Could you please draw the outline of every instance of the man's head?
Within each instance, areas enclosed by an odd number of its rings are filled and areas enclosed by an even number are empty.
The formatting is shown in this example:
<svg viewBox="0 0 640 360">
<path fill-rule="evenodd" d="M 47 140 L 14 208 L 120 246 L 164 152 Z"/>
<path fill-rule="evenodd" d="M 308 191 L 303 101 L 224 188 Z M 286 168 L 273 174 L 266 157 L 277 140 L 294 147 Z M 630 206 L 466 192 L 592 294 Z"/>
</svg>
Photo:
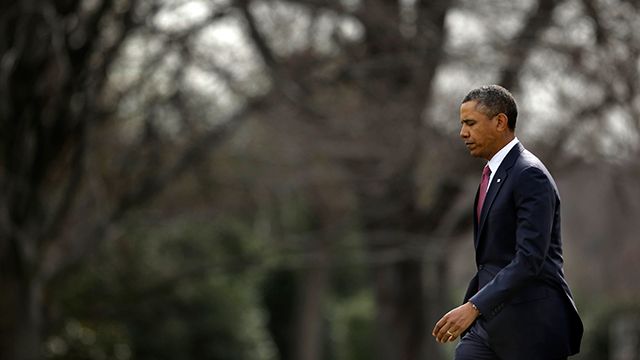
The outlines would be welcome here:
<svg viewBox="0 0 640 360">
<path fill-rule="evenodd" d="M 468 93 L 462 101 L 460 109 L 460 115 L 461 127 L 460 134 L 471 154 L 476 157 L 480 157 L 488 160 L 510 141 L 514 138 L 514 134 L 517 115 L 517 105 L 511 93 L 503 87 L 496 85 L 489 85 L 474 89 Z"/>
</svg>

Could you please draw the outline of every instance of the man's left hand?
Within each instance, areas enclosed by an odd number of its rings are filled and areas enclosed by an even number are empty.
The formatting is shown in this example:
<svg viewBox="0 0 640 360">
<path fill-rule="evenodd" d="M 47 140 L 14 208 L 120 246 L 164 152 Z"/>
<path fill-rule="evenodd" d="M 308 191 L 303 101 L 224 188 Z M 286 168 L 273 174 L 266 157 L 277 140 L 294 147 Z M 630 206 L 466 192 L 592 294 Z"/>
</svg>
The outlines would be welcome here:
<svg viewBox="0 0 640 360">
<path fill-rule="evenodd" d="M 450 311 L 441 318 L 436 324 L 433 330 L 432 334 L 438 342 L 443 343 L 449 342 L 455 340 L 461 333 L 467 329 L 480 314 L 473 306 L 470 302 L 468 302 Z"/>
</svg>

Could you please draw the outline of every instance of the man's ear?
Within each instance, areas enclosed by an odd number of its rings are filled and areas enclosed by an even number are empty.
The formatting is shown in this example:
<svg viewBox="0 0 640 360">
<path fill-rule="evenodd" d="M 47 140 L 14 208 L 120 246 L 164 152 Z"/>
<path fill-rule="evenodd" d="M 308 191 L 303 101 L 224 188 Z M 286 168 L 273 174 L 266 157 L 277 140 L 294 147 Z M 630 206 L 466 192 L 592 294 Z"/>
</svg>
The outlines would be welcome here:
<svg viewBox="0 0 640 360">
<path fill-rule="evenodd" d="M 507 116 L 503 113 L 500 113 L 496 115 L 497 121 L 497 129 L 500 131 L 506 131 L 508 128 L 508 120 Z"/>
</svg>

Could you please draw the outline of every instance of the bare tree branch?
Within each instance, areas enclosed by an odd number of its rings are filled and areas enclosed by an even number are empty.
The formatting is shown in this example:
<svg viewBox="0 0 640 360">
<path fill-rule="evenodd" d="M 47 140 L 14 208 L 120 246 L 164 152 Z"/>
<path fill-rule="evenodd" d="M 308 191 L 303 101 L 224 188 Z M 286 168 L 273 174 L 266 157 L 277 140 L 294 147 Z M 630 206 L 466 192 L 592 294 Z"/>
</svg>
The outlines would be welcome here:
<svg viewBox="0 0 640 360">
<path fill-rule="evenodd" d="M 506 62 L 500 74 L 498 83 L 515 93 L 519 88 L 518 75 L 532 50 L 533 50 L 539 39 L 540 34 L 552 23 L 552 14 L 557 5 L 560 3 L 560 0 L 538 0 L 537 9 L 530 14 L 523 27 L 510 43 Z"/>
<path fill-rule="evenodd" d="M 250 9 L 251 0 L 235 0 L 235 4 L 241 11 L 246 21 L 249 31 L 249 35 L 258 52 L 269 71 L 271 78 L 274 83 L 274 89 L 283 96 L 291 106 L 299 110 L 310 119 L 319 120 L 324 118 L 323 113 L 313 107 L 308 100 L 309 92 L 302 83 L 287 75 L 278 62 L 275 54 L 269 45 L 266 39 L 261 33 L 256 24 L 256 20 Z"/>
<path fill-rule="evenodd" d="M 595 26 L 596 40 L 597 44 L 602 45 L 605 43 L 607 36 L 607 32 L 603 24 L 603 20 L 602 20 L 595 0 L 583 0 L 583 5 L 584 3 L 586 13 L 593 21 Z"/>
<path fill-rule="evenodd" d="M 257 111 L 263 106 L 261 97 L 248 101 L 244 108 L 235 113 L 222 123 L 201 136 L 182 152 L 178 158 L 167 170 L 160 174 L 153 172 L 145 174 L 145 178 L 136 186 L 123 195 L 116 205 L 103 220 L 94 226 L 91 232 L 80 238 L 66 239 L 75 243 L 72 247 L 63 241 L 52 244 L 48 248 L 46 252 L 47 257 L 44 262 L 45 266 L 43 270 L 45 279 L 51 279 L 97 247 L 105 238 L 110 227 L 121 220 L 130 210 L 144 205 L 152 198 L 161 192 L 170 184 L 198 162 L 206 158 L 207 150 L 213 149 L 220 145 L 246 120 L 250 113 Z"/>
</svg>

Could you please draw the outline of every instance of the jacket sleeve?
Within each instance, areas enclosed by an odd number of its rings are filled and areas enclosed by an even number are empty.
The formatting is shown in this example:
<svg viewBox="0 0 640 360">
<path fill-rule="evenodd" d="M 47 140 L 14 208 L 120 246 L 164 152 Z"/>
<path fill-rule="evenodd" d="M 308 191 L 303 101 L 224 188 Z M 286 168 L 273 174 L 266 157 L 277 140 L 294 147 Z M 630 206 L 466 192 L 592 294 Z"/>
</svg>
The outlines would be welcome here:
<svg viewBox="0 0 640 360">
<path fill-rule="evenodd" d="M 507 300 L 528 282 L 536 277 L 542 269 L 550 245 L 556 200 L 556 194 L 555 189 L 550 180 L 542 169 L 535 167 L 528 167 L 521 171 L 515 180 L 514 197 L 516 212 L 516 253 L 514 259 L 506 266 L 485 286 L 469 300 L 477 307 L 483 316 L 490 318 L 496 315 L 502 308 Z"/>
</svg>

